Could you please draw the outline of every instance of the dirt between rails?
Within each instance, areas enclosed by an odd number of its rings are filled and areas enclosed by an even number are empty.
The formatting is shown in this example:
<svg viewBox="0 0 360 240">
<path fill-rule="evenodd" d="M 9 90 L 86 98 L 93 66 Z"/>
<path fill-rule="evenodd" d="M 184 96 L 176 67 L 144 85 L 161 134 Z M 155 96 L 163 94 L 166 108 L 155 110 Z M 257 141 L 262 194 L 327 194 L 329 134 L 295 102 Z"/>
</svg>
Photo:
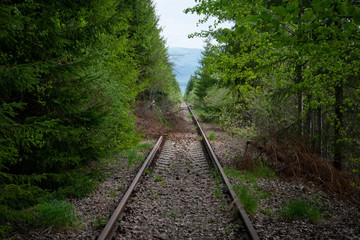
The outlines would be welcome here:
<svg viewBox="0 0 360 240">
<path fill-rule="evenodd" d="M 230 198 L 226 195 L 221 193 L 220 183 L 216 183 L 214 176 L 210 172 L 211 168 L 203 151 L 202 146 L 186 107 L 182 105 L 182 110 L 176 111 L 175 116 L 168 120 L 173 127 L 166 132 L 168 136 L 152 171 L 145 176 L 140 185 L 136 190 L 132 201 L 128 205 L 125 211 L 125 215 L 116 233 L 115 239 L 244 239 L 245 229 L 239 225 L 240 220 L 233 215 Z M 216 187 L 220 190 L 218 196 L 214 191 Z"/>
</svg>

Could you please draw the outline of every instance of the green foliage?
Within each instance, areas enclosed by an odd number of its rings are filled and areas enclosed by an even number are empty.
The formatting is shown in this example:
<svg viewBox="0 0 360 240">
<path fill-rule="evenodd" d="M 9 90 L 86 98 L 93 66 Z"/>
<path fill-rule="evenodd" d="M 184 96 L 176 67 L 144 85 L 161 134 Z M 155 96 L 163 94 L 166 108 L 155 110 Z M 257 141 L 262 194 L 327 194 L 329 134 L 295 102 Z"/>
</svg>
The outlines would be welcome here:
<svg viewBox="0 0 360 240">
<path fill-rule="evenodd" d="M 10 226 L 6 225 L 1 225 L 0 228 L 0 236 L 1 236 L 7 233 L 8 232 L 10 232 L 14 229 Z"/>
<path fill-rule="evenodd" d="M 214 187 L 214 196 L 216 199 L 220 197 L 221 193 L 221 189 L 217 187 Z"/>
<path fill-rule="evenodd" d="M 140 141 L 139 135 L 136 131 L 132 111 L 135 100 L 147 97 L 162 102 L 175 102 L 181 99 L 180 90 L 172 71 L 164 41 L 161 37 L 154 8 L 150 0 L 120 1 L 109 0 L 101 1 L 73 1 L 61 0 L 50 3 L 42 0 L 20 2 L 8 1 L 0 3 L 0 67 L 0 168 L 0 227 L 5 223 L 29 223 L 33 218 L 28 209 L 44 200 L 55 198 L 82 197 L 89 193 L 96 185 L 96 181 L 105 176 L 93 168 L 89 168 L 109 156 L 130 148 Z"/>
<path fill-rule="evenodd" d="M 358 48 L 359 42 L 359 30 L 358 26 L 360 6 L 352 1 L 329 0 L 319 1 L 260 1 L 255 3 L 248 1 L 215 1 L 198 1 L 194 7 L 185 10 L 186 13 L 204 14 L 204 19 L 199 23 L 206 22 L 210 17 L 218 17 L 209 31 L 193 34 L 193 36 L 207 37 L 208 44 L 204 52 L 200 68 L 190 82 L 186 94 L 187 101 L 200 108 L 210 115 L 222 111 L 218 117 L 225 127 L 238 136 L 251 137 L 259 133 L 276 131 L 285 129 L 293 133 L 306 136 L 312 140 L 312 147 L 325 156 L 333 158 L 335 167 L 342 170 L 345 159 L 359 158 L 359 129 L 348 127 L 359 125 L 360 119 L 358 112 L 360 94 L 358 90 L 360 85 L 359 74 L 360 61 Z M 227 98 L 231 98 L 229 104 L 211 92 L 222 87 L 228 91 Z M 230 28 L 223 28 L 216 26 L 223 21 L 229 21 L 235 24 Z M 209 44 L 211 39 L 215 39 L 216 45 Z"/>
<path fill-rule="evenodd" d="M 75 207 L 71 204 L 64 201 L 51 201 L 53 202 L 43 203 L 35 206 L 33 209 L 35 212 L 36 223 L 43 228 L 50 228 L 48 227 L 57 228 L 61 228 L 73 226 L 77 221 L 77 217 L 75 211 Z"/>
<path fill-rule="evenodd" d="M 210 131 L 209 134 L 209 140 L 214 141 L 216 137 L 215 138 L 215 133 L 212 131 Z"/>
<path fill-rule="evenodd" d="M 296 219 L 308 219 L 312 221 L 312 222 L 316 222 L 323 217 L 323 213 L 319 207 L 303 199 L 293 199 L 295 200 L 291 200 L 280 210 L 280 214 L 285 217 L 291 220 Z"/>
<path fill-rule="evenodd" d="M 106 217 L 97 217 L 97 218 L 93 220 L 93 224 L 95 228 L 101 228 L 105 226 L 108 220 L 108 218 Z"/>
<path fill-rule="evenodd" d="M 5 229 L 9 230 L 4 223 L 13 222 L 19 222 L 25 224 L 31 223 L 33 221 L 34 217 L 32 213 L 28 211 L 24 210 L 45 200 L 49 197 L 48 193 L 42 189 L 36 186 L 32 186 L 25 184 L 23 185 L 9 184 L 1 189 L 0 200 L 0 226 Z"/>
<path fill-rule="evenodd" d="M 159 182 L 163 181 L 163 179 L 161 175 L 156 175 L 154 179 L 154 182 Z"/>
<path fill-rule="evenodd" d="M 113 198 L 115 198 L 116 194 L 114 191 L 110 190 L 109 193 L 109 195 Z"/>
<path fill-rule="evenodd" d="M 255 197 L 251 195 L 249 191 L 246 187 L 243 187 L 239 188 L 235 188 L 234 190 L 239 198 L 245 209 L 248 213 L 253 214 L 256 212 L 257 207 L 258 203 L 257 199 L 253 198 Z"/>
</svg>

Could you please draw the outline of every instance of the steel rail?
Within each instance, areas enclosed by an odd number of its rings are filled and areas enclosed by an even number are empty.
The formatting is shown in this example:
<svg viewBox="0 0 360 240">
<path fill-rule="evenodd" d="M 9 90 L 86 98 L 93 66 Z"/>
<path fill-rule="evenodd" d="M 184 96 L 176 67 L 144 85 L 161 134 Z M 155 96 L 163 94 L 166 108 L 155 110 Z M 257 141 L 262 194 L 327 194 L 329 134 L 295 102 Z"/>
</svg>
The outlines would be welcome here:
<svg viewBox="0 0 360 240">
<path fill-rule="evenodd" d="M 246 229 L 249 238 L 253 240 L 259 240 L 259 238 L 243 206 L 240 202 L 235 192 L 232 187 L 232 186 L 223 169 L 212 148 L 202 128 L 195 115 L 189 106 L 187 106 L 193 118 L 197 125 L 199 131 L 203 139 L 203 142 L 208 153 L 210 158 L 219 171 L 221 176 L 227 187 L 234 202 L 235 203 L 240 214 L 240 217 Z"/>
<path fill-rule="evenodd" d="M 146 159 L 141 168 L 133 180 L 131 184 L 124 195 L 116 209 L 107 223 L 105 227 L 98 238 L 98 240 L 102 240 L 109 239 L 114 231 L 118 220 L 123 212 L 128 201 L 132 193 L 140 179 L 146 168 L 149 166 L 153 159 L 163 140 L 163 136 L 160 136 L 158 140 Z"/>
</svg>

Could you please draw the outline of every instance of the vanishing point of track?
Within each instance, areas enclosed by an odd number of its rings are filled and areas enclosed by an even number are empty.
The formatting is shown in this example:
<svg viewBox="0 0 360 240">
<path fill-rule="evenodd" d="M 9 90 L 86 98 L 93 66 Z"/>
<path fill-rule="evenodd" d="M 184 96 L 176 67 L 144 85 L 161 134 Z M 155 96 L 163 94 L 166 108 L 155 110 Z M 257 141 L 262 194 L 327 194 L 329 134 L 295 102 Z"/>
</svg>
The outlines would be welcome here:
<svg viewBox="0 0 360 240">
<path fill-rule="evenodd" d="M 215 154 L 204 132 L 190 107 L 188 107 L 189 112 L 190 112 L 197 127 L 197 130 L 200 136 L 202 147 L 199 141 L 193 141 L 189 147 L 189 157 L 186 157 L 191 165 L 192 169 L 184 173 L 190 175 L 194 173 L 198 176 L 203 174 L 205 179 L 209 174 L 210 170 L 209 165 L 214 167 L 219 174 L 226 188 L 226 192 L 230 197 L 232 201 L 232 205 L 235 206 L 241 221 L 240 225 L 242 225 L 246 230 L 240 238 L 247 239 L 260 239 L 255 231 L 253 226 L 244 209 L 236 195 Z M 174 151 L 176 143 L 172 141 L 164 140 L 164 136 L 160 136 L 155 145 L 151 151 L 120 202 L 98 238 L 99 240 L 110 239 L 116 239 L 120 238 L 116 232 L 118 223 L 122 218 L 127 204 L 146 169 L 150 168 L 150 166 L 155 165 L 154 171 L 159 174 L 172 174 L 167 170 L 179 163 L 171 161 L 176 158 Z M 176 176 L 176 179 L 182 178 L 182 181 L 175 181 L 175 185 L 171 186 L 171 188 L 179 188 L 179 194 L 186 195 L 186 184 L 192 184 L 186 182 L 186 180 L 187 176 Z M 187 201 L 186 196 L 178 195 L 175 200 L 182 201 Z M 156 155 L 157 157 L 156 163 L 152 162 Z M 195 235 L 195 238 L 201 238 L 202 235 Z M 178 182 L 182 182 L 183 186 L 179 185 Z M 194 192 L 187 193 L 194 195 Z M 161 152 L 157 151 L 162 148 Z M 193 181 L 190 177 L 188 180 Z M 171 235 L 172 238 L 177 236 Z M 202 198 L 197 196 L 195 197 Z"/>
</svg>

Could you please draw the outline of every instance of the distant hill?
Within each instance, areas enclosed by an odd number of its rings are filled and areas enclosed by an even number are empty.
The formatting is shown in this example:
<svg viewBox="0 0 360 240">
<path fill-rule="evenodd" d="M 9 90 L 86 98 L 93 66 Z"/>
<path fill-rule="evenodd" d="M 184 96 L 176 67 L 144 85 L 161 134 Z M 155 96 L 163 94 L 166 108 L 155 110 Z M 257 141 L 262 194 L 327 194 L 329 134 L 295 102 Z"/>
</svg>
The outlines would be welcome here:
<svg viewBox="0 0 360 240">
<path fill-rule="evenodd" d="M 202 49 L 192 48 L 169 48 L 170 61 L 174 63 L 174 68 L 176 76 L 176 78 L 179 83 L 181 90 L 182 94 L 184 94 L 187 83 L 189 80 L 190 76 L 194 74 L 194 73 L 200 65 L 199 62 L 201 58 L 201 52 L 203 51 Z"/>
</svg>

